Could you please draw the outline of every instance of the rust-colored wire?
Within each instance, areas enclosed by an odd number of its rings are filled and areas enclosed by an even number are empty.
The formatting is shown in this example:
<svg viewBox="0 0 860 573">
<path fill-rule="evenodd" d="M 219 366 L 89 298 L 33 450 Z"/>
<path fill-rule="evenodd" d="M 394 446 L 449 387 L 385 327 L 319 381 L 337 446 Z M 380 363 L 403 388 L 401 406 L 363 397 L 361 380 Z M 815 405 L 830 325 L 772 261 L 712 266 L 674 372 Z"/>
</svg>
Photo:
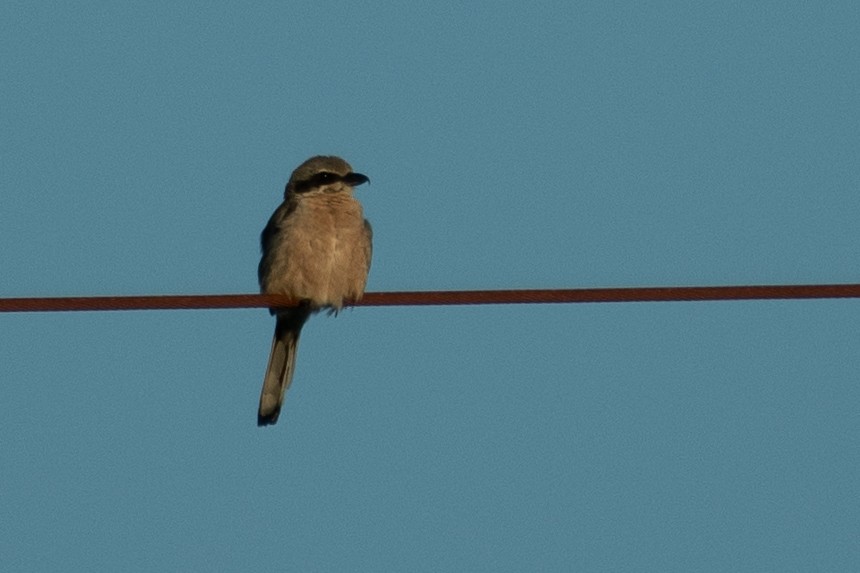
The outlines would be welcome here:
<svg viewBox="0 0 860 573">
<path fill-rule="evenodd" d="M 446 291 L 415 291 L 367 293 L 363 299 L 349 306 L 459 305 L 612 302 L 683 301 L 848 298 L 860 298 L 860 284 L 821 285 L 721 286 L 687 287 L 648 287 L 569 289 Z M 96 296 L 92 297 L 18 298 L 0 298 L 0 312 L 25 312 L 205 309 L 290 307 L 294 303 L 288 297 L 279 295 L 235 294 L 229 295 Z"/>
</svg>

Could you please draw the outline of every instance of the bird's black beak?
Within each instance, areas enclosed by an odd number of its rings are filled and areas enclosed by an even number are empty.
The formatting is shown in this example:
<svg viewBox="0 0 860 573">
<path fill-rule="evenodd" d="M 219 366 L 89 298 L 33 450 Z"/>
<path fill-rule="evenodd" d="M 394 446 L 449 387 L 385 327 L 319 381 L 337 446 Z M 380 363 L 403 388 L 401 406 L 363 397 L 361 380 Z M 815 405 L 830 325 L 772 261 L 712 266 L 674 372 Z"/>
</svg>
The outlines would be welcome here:
<svg viewBox="0 0 860 573">
<path fill-rule="evenodd" d="M 366 183 L 370 182 L 369 178 L 363 174 L 351 172 L 344 176 L 343 179 L 344 182 L 353 187 Z"/>
</svg>

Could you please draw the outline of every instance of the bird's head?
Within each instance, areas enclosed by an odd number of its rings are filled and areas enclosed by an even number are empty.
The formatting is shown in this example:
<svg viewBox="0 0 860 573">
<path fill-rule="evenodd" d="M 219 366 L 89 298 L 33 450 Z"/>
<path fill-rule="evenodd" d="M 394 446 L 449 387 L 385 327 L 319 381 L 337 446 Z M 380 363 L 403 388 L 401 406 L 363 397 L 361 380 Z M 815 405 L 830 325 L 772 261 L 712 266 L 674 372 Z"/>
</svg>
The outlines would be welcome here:
<svg viewBox="0 0 860 573">
<path fill-rule="evenodd" d="M 353 172 L 349 163 L 337 156 L 314 156 L 301 164 L 294 170 L 285 188 L 285 196 L 315 192 L 350 192 L 353 187 L 369 182 L 369 178 L 362 174 Z"/>
</svg>

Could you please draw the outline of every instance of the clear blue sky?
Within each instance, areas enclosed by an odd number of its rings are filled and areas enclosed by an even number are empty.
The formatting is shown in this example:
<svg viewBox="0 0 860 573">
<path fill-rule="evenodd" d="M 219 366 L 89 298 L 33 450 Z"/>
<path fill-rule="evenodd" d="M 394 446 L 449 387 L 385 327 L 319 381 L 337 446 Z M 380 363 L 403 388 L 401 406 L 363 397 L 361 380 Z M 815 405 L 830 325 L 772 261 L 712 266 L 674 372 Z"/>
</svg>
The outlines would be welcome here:
<svg viewBox="0 0 860 573">
<path fill-rule="evenodd" d="M 4 2 L 0 12 L 0 296 L 255 293 L 259 233 L 277 204 L 290 171 L 311 154 L 340 154 L 374 181 L 358 190 L 376 234 L 369 291 L 391 290 L 860 282 L 860 6 L 857 2 L 637 3 L 576 2 L 398 3 L 72 3 Z M 256 407 L 274 323 L 265 310 L 0 315 L 0 561 L 9 571 L 860 571 L 860 301 L 812 301 L 403 308 L 361 308 L 310 321 L 304 333 L 294 383 L 277 427 L 257 429 Z"/>
</svg>

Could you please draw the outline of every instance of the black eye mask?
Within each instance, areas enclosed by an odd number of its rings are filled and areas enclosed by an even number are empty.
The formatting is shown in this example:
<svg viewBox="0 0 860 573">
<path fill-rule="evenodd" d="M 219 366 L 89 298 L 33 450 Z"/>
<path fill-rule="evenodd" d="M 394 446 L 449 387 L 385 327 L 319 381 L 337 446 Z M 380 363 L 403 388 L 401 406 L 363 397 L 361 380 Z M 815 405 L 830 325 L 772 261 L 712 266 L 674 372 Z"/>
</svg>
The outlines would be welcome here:
<svg viewBox="0 0 860 573">
<path fill-rule="evenodd" d="M 341 181 L 353 187 L 370 181 L 368 177 L 359 173 L 349 173 L 343 176 L 329 172 L 320 172 L 305 180 L 297 182 L 293 190 L 297 193 L 303 193 L 315 188 Z"/>
</svg>

